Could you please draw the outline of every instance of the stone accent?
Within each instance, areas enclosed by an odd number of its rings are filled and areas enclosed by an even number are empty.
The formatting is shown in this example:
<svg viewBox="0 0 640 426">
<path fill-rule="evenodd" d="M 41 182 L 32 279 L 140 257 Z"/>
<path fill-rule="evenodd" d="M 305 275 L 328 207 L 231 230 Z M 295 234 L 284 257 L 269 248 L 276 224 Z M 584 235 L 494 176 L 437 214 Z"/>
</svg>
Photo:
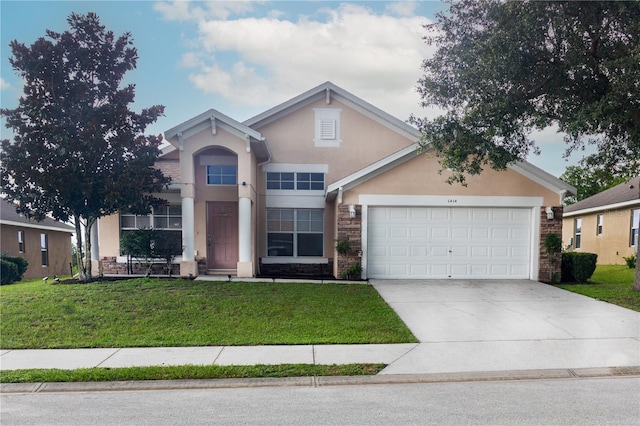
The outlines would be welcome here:
<svg viewBox="0 0 640 426">
<path fill-rule="evenodd" d="M 333 259 L 329 259 L 328 263 L 318 264 L 303 264 L 299 263 L 289 264 L 265 264 L 260 261 L 260 269 L 258 277 L 279 278 L 297 278 L 320 279 L 326 278 L 329 279 L 333 279 L 334 277 L 332 273 L 333 269 Z"/>
<path fill-rule="evenodd" d="M 124 263 L 118 263 L 116 257 L 102 257 L 101 261 L 102 271 L 103 275 L 127 275 L 131 274 L 136 275 L 143 275 L 146 273 L 146 269 L 140 265 L 135 260 L 131 260 L 130 264 Z M 151 275 L 167 275 L 166 267 L 164 263 L 157 263 L 152 266 Z M 172 267 L 171 275 L 176 276 L 180 276 L 180 264 L 173 264 Z"/>
<path fill-rule="evenodd" d="M 555 277 L 559 283 L 560 278 L 562 253 L 556 253 L 552 261 L 543 244 L 545 237 L 550 234 L 555 233 L 562 238 L 562 226 L 563 206 L 553 206 L 554 220 L 547 219 L 546 206 L 542 206 L 540 210 L 539 263 L 538 280 L 544 282 L 552 282 Z"/>
<path fill-rule="evenodd" d="M 338 205 L 337 236 L 338 241 L 346 240 L 350 243 L 351 251 L 346 254 L 337 254 L 337 278 L 344 278 L 343 273 L 356 264 L 361 265 L 362 247 L 362 238 L 361 234 L 362 224 L 361 205 L 355 205 L 356 213 L 355 218 L 351 218 L 349 212 L 349 205 L 345 204 Z M 360 279 L 360 276 L 350 278 L 352 279 Z"/>
</svg>

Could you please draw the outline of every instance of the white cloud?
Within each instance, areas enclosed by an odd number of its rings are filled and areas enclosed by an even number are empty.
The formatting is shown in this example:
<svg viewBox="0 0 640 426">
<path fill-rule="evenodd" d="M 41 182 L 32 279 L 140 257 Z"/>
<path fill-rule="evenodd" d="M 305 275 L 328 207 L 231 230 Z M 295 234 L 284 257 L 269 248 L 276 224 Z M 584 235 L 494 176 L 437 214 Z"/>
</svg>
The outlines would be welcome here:
<svg viewBox="0 0 640 426">
<path fill-rule="evenodd" d="M 11 86 L 7 81 L 2 78 L 0 78 L 0 90 L 5 90 L 11 88 Z"/>
<path fill-rule="evenodd" d="M 423 26 L 428 18 L 412 15 L 413 2 L 392 5 L 392 14 L 380 15 L 358 4 L 336 4 L 335 8 L 324 8 L 312 17 L 302 16 L 295 21 L 281 20 L 282 14 L 276 11 L 262 18 L 246 17 L 227 19 L 232 14 L 246 13 L 253 4 L 249 2 L 231 11 L 230 3 L 216 8 L 226 10 L 229 14 L 202 9 L 203 2 L 193 6 L 183 2 L 160 3 L 155 8 L 168 19 L 188 19 L 197 24 L 198 36 L 193 50 L 183 55 L 181 65 L 194 68 L 190 79 L 202 92 L 216 94 L 240 105 L 270 107 L 327 80 L 331 81 L 403 120 L 408 118 L 411 112 L 422 115 L 415 87 L 421 74 L 420 64 L 433 50 L 422 42 Z"/>
<path fill-rule="evenodd" d="M 198 21 L 210 19 L 220 19 L 225 20 L 234 15 L 243 15 L 252 11 L 254 2 L 250 1 L 220 1 L 192 2 L 185 0 L 175 0 L 173 1 L 166 1 L 158 2 L 153 5 L 154 10 L 158 11 L 163 15 L 165 19 L 172 21 L 188 21 L 193 20 Z"/>
<path fill-rule="evenodd" d="M 417 1 L 413 0 L 407 1 L 395 1 L 386 5 L 385 9 L 387 13 L 398 16 L 404 16 L 406 17 L 414 15 L 418 5 Z"/>
</svg>

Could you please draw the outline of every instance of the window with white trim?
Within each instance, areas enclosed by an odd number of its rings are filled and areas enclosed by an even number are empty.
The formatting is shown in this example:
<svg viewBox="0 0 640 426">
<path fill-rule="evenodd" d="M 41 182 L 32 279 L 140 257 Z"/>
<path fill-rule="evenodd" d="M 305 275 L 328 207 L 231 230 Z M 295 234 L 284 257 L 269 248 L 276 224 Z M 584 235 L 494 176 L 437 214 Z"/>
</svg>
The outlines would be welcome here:
<svg viewBox="0 0 640 426">
<path fill-rule="evenodd" d="M 18 232 L 17 230 L 18 251 L 20 253 L 24 253 L 25 251 L 25 233 L 23 230 L 19 230 Z"/>
<path fill-rule="evenodd" d="M 597 216 L 597 224 L 596 235 L 602 235 L 603 231 L 603 219 L 604 215 L 600 214 L 598 215 Z"/>
<path fill-rule="evenodd" d="M 302 191 L 315 190 L 324 191 L 324 173 L 288 172 L 267 172 L 266 176 L 267 188 L 269 190 L 297 190 Z"/>
<path fill-rule="evenodd" d="M 231 165 L 207 165 L 206 170 L 206 179 L 207 185 L 237 185 L 237 166 Z"/>
<path fill-rule="evenodd" d="M 48 255 L 48 237 L 46 233 L 42 233 L 40 236 L 41 258 L 41 266 L 45 267 L 48 266 L 49 262 Z"/>
<path fill-rule="evenodd" d="M 146 215 L 138 215 L 125 212 L 120 212 L 120 228 L 121 234 L 138 229 L 146 229 L 151 228 L 173 233 L 178 240 L 182 242 L 182 210 L 181 205 L 167 205 L 154 208 L 150 214 Z"/>
<path fill-rule="evenodd" d="M 318 108 L 314 108 L 315 118 L 315 132 L 314 143 L 316 147 L 339 147 L 341 142 L 340 135 L 340 115 L 341 109 Z"/>
<path fill-rule="evenodd" d="M 267 209 L 267 256 L 274 257 L 283 256 L 287 257 L 322 256 L 324 242 L 323 235 L 323 210 L 319 209 Z"/>
<path fill-rule="evenodd" d="M 581 247 L 581 235 L 582 219 L 580 218 L 576 218 L 575 221 L 575 239 L 574 237 L 575 244 L 575 248 L 578 249 Z"/>
<path fill-rule="evenodd" d="M 638 244 L 640 224 L 640 209 L 631 211 L 631 219 L 630 242 L 630 246 L 636 247 Z"/>
</svg>

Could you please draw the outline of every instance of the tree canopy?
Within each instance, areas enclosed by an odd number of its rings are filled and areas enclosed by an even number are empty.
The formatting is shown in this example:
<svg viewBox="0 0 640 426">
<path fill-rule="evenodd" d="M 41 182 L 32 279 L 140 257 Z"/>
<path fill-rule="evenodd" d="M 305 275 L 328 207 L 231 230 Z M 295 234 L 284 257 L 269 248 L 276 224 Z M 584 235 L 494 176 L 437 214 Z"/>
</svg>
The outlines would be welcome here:
<svg viewBox="0 0 640 426">
<path fill-rule="evenodd" d="M 86 254 L 90 249 L 89 230 L 98 218 L 125 209 L 138 213 L 147 212 L 153 204 L 162 202 L 151 194 L 161 191 L 169 181 L 161 172 L 153 167 L 159 152 L 162 136 L 144 136 L 145 128 L 163 114 L 164 106 L 158 105 L 143 109 L 139 114 L 130 110 L 129 105 L 134 102 L 135 86 L 122 84 L 125 74 L 135 68 L 138 57 L 130 32 L 118 37 L 103 26 L 96 14 L 81 15 L 73 13 L 67 20 L 70 29 L 62 33 L 46 30 L 46 37 L 39 38 L 29 47 L 15 40 L 10 43 L 12 55 L 10 62 L 13 68 L 24 80 L 24 92 L 16 109 L 2 109 L 8 127 L 14 131 L 13 141 L 3 140 L 0 155 L 1 186 L 8 199 L 16 201 L 21 211 L 37 219 L 49 214 L 60 221 L 75 221 L 79 250 L 82 254 L 80 224 L 85 228 Z M 89 255 L 83 272 L 85 276 L 91 272 Z"/>
<path fill-rule="evenodd" d="M 465 175 L 480 173 L 484 166 L 502 170 L 509 164 L 540 151 L 530 137 L 531 132 L 554 125 L 566 135 L 568 153 L 590 143 L 596 143 L 599 161 L 604 167 L 624 170 L 624 175 L 637 175 L 640 168 L 640 1 L 539 1 L 451 0 L 448 11 L 437 14 L 437 22 L 426 26 L 425 42 L 438 48 L 433 57 L 422 62 L 424 74 L 417 86 L 423 106 L 438 106 L 447 112 L 434 120 L 415 117 L 410 119 L 422 131 L 424 144 L 436 149 L 442 167 L 453 171 L 449 181 L 465 183 Z"/>
<path fill-rule="evenodd" d="M 577 189 L 577 195 L 570 195 L 565 197 L 565 205 L 572 204 L 597 194 L 605 190 L 624 182 L 633 177 L 620 174 L 613 170 L 601 167 L 598 163 L 598 155 L 593 155 L 585 158 L 583 162 L 584 166 L 568 166 L 565 171 L 559 178 Z"/>
</svg>

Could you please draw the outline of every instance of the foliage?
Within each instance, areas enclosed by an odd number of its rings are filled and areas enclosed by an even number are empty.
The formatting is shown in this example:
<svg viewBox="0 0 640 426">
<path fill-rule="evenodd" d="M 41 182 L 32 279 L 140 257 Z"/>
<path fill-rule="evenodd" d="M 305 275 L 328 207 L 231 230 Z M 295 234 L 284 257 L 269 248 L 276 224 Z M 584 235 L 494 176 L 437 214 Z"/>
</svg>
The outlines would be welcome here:
<svg viewBox="0 0 640 426">
<path fill-rule="evenodd" d="M 556 272 L 554 271 L 557 259 L 556 260 L 556 255 L 561 252 L 562 248 L 562 240 L 561 236 L 555 233 L 550 233 L 545 236 L 542 243 L 543 246 L 547 251 L 549 258 L 549 278 L 550 282 L 558 282 L 560 278 Z"/>
<path fill-rule="evenodd" d="M 380 372 L 386 366 L 382 364 L 356 364 L 334 365 L 299 364 L 281 364 L 277 365 L 251 365 L 247 366 L 197 365 L 133 367 L 121 368 L 87 368 L 70 370 L 54 369 L 37 369 L 0 371 L 0 383 L 65 382 L 75 382 L 161 380 L 222 379 L 249 378 L 266 378 L 337 376 L 351 376 L 374 375 Z"/>
<path fill-rule="evenodd" d="M 558 285 L 560 288 L 618 305 L 627 308 L 640 312 L 640 293 L 633 291 L 630 286 L 634 281 L 634 271 L 628 268 L 624 265 L 598 265 L 588 284 L 574 284 Z"/>
<path fill-rule="evenodd" d="M 16 263 L 10 261 L 0 257 L 0 285 L 10 284 L 18 281 L 18 267 Z"/>
<path fill-rule="evenodd" d="M 181 240 L 172 237 L 172 232 L 154 229 L 145 228 L 125 232 L 121 235 L 120 244 L 121 251 L 135 259 L 142 266 L 146 269 L 146 276 L 150 275 L 152 267 L 156 259 L 163 259 L 169 272 L 171 271 L 171 265 L 176 255 L 182 252 Z"/>
<path fill-rule="evenodd" d="M 580 252 L 564 252 L 562 255 L 562 264 L 561 268 L 562 274 L 562 282 L 575 282 L 582 283 L 587 281 L 593 274 L 596 268 L 597 258 L 597 254 Z"/>
<path fill-rule="evenodd" d="M 362 268 L 360 263 L 358 262 L 353 264 L 348 268 L 341 273 L 342 278 L 345 279 L 350 280 L 354 280 L 361 279 L 362 272 Z"/>
<path fill-rule="evenodd" d="M 623 258 L 625 261 L 628 268 L 633 269 L 636 267 L 637 258 L 636 254 L 634 254 L 632 255 L 627 257 L 623 257 Z"/>
<path fill-rule="evenodd" d="M 567 153 L 583 147 L 586 142 L 596 143 L 598 150 L 598 160 L 603 169 L 623 170 L 626 175 L 637 175 L 640 168 L 640 82 L 640 1 L 617 2 L 605 1 L 578 2 L 558 1 L 525 2 L 490 0 L 449 0 L 449 10 L 438 14 L 436 23 L 424 25 L 428 32 L 425 42 L 439 48 L 433 57 L 423 61 L 424 76 L 419 80 L 418 90 L 424 106 L 438 106 L 447 112 L 434 120 L 411 117 L 423 135 L 422 145 L 433 147 L 440 158 L 441 166 L 452 171 L 449 182 L 465 183 L 465 174 L 479 174 L 486 165 L 499 170 L 518 160 L 525 160 L 530 152 L 538 153 L 538 149 L 528 135 L 533 131 L 555 125 L 566 135 Z"/>
<path fill-rule="evenodd" d="M 97 219 L 125 208 L 138 213 L 146 213 L 151 205 L 162 202 L 150 194 L 160 192 L 169 180 L 153 166 L 158 155 L 161 136 L 143 136 L 145 128 L 163 114 L 164 106 L 154 106 L 135 113 L 128 108 L 134 101 L 134 84 L 122 85 L 125 74 L 135 68 L 138 56 L 129 32 L 116 38 L 112 32 L 106 30 L 94 13 L 83 15 L 72 13 L 67 21 L 70 29 L 62 33 L 46 30 L 46 37 L 41 37 L 28 47 L 16 40 L 10 43 L 12 56 L 9 60 L 13 68 L 24 80 L 24 93 L 16 109 L 1 109 L 8 128 L 13 129 L 14 141 L 3 140 L 0 155 L 0 182 L 8 200 L 17 201 L 19 211 L 39 220 L 49 214 L 59 221 L 75 221 L 78 253 L 82 253 L 82 227 L 84 227 L 85 253 L 90 253 L 90 229 Z M 91 274 L 90 256 L 85 256 L 86 263 L 80 267 L 84 279 Z"/>
<path fill-rule="evenodd" d="M 573 186 L 577 189 L 577 196 L 569 195 L 565 197 L 565 204 L 569 205 L 597 194 L 605 190 L 624 182 L 628 178 L 633 177 L 624 175 L 620 172 L 609 168 L 606 168 L 599 164 L 598 155 L 592 155 L 582 160 L 582 166 L 568 166 L 565 171 L 560 177 L 561 180 Z"/>
<path fill-rule="evenodd" d="M 340 254 L 344 255 L 348 254 L 351 250 L 351 245 L 348 239 L 340 239 L 336 241 L 336 251 Z"/>
<path fill-rule="evenodd" d="M 28 261 L 24 258 L 11 256 L 4 254 L 0 255 L 0 260 L 2 264 L 2 270 L 0 274 L 1 278 L 1 284 L 8 284 L 22 280 L 22 278 L 27 269 L 28 265 Z"/>
<path fill-rule="evenodd" d="M 177 279 L 157 279 L 141 278 L 136 279 L 78 284 L 47 285 L 41 280 L 24 281 L 10 286 L 2 286 L 0 301 L 2 316 L 0 323 L 0 345 L 3 349 L 20 348 L 144 347 L 171 346 L 215 346 L 238 345 L 401 343 L 417 341 L 404 324 L 371 285 L 357 284 L 263 283 L 234 282 L 216 283 Z"/>
</svg>

